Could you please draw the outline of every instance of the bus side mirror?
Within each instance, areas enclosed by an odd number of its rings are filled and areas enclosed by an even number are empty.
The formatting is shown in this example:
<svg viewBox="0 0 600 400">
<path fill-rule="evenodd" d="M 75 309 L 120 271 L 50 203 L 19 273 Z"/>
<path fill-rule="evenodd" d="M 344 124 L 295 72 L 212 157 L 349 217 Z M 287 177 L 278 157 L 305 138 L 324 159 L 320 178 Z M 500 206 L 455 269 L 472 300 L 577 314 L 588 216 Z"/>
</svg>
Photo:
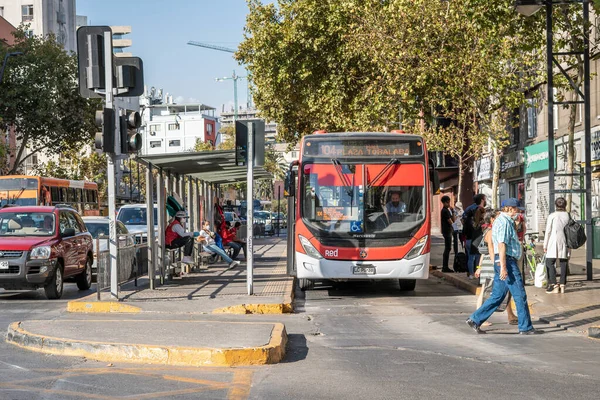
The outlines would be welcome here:
<svg viewBox="0 0 600 400">
<path fill-rule="evenodd" d="M 284 186 L 284 196 L 287 197 L 295 197 L 295 175 L 294 171 L 290 168 L 291 169 L 287 171 L 285 178 Z"/>
<path fill-rule="evenodd" d="M 434 195 L 439 194 L 440 188 L 440 182 L 439 175 L 437 170 L 431 170 L 430 173 L 430 178 L 432 185 L 432 194 Z"/>
</svg>

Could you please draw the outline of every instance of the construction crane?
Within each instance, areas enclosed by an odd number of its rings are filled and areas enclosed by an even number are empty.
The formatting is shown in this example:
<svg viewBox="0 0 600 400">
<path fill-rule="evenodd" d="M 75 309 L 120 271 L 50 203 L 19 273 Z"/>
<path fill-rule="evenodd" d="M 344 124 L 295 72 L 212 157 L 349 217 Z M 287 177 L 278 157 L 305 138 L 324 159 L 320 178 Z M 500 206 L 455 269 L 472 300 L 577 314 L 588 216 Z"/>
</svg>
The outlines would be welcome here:
<svg viewBox="0 0 600 400">
<path fill-rule="evenodd" d="M 188 41 L 187 44 L 189 45 L 206 48 L 219 51 L 230 53 L 235 53 L 237 50 L 226 47 L 220 46 L 194 41 Z M 217 81 L 221 81 L 224 79 L 232 79 L 234 82 L 234 104 L 235 108 L 234 113 L 234 121 L 237 120 L 237 115 L 238 111 L 237 107 L 237 80 L 244 77 L 235 76 L 235 71 L 231 78 L 217 78 Z M 247 108 L 250 108 L 252 104 L 252 100 L 250 88 L 250 81 L 248 78 L 247 95 Z"/>
</svg>

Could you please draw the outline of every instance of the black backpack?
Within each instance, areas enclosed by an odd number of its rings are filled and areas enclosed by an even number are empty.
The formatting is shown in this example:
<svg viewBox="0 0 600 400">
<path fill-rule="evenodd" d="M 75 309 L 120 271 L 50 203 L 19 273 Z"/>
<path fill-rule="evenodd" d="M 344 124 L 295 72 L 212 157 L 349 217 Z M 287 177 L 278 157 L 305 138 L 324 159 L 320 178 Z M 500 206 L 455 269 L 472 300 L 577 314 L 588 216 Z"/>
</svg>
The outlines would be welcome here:
<svg viewBox="0 0 600 400">
<path fill-rule="evenodd" d="M 460 252 L 456 254 L 455 253 L 453 268 L 454 272 L 459 273 L 468 271 L 467 266 L 467 257 L 465 253 L 464 252 Z"/>
<path fill-rule="evenodd" d="M 587 239 L 584 227 L 580 224 L 571 218 L 569 213 L 569 221 L 564 228 L 564 235 L 565 233 L 567 247 L 570 249 L 576 249 L 584 245 Z"/>
</svg>

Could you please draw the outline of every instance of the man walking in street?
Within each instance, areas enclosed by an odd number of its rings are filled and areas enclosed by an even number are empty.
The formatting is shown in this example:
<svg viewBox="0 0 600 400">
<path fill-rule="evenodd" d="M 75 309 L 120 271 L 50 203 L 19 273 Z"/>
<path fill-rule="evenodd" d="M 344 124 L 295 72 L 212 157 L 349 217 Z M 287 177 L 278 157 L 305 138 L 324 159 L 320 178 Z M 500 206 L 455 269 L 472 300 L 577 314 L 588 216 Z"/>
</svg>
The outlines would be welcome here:
<svg viewBox="0 0 600 400">
<path fill-rule="evenodd" d="M 531 320 L 526 293 L 518 263 L 522 248 L 518 238 L 515 226 L 515 220 L 521 209 L 520 202 L 516 199 L 510 198 L 502 202 L 502 213 L 495 219 L 492 229 L 492 237 L 494 253 L 494 280 L 492 293 L 486 302 L 467 319 L 466 323 L 479 334 L 487 333 L 479 328 L 491 316 L 500 305 L 509 291 L 514 299 L 517 309 L 519 333 L 523 335 L 529 335 L 543 332 L 534 329 Z"/>
<path fill-rule="evenodd" d="M 448 268 L 450 251 L 451 253 L 453 234 L 453 228 L 454 218 L 452 210 L 450 208 L 450 197 L 446 195 L 441 198 L 441 200 L 443 207 L 441 210 L 441 224 L 442 232 L 444 239 L 444 244 L 443 263 L 442 272 L 454 272 Z"/>
<path fill-rule="evenodd" d="M 481 226 L 485 212 L 486 202 L 486 196 L 483 194 L 478 194 L 473 197 L 474 203 L 466 209 L 463 215 L 463 232 L 466 238 L 466 248 L 468 275 L 469 279 L 473 278 L 474 271 L 475 267 L 478 263 L 479 255 L 476 250 L 471 248 L 472 241 L 474 240 L 483 233 Z"/>
</svg>

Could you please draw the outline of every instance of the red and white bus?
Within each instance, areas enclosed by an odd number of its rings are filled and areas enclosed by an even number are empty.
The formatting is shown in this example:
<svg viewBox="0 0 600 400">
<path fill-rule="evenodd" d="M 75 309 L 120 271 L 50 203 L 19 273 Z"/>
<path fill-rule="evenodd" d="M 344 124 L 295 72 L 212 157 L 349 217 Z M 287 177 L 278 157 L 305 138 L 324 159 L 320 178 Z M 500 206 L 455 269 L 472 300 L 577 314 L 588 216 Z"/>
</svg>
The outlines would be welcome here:
<svg viewBox="0 0 600 400">
<path fill-rule="evenodd" d="M 0 206 L 10 204 L 25 206 L 67 204 L 79 211 L 80 215 L 99 215 L 98 185 L 93 182 L 41 177 L 36 176 L 16 175 L 9 176 L 0 176 Z"/>
<path fill-rule="evenodd" d="M 425 143 L 422 137 L 398 131 L 390 133 L 327 133 L 319 131 L 302 138 L 299 160 L 292 163 L 286 179 L 286 191 L 289 209 L 288 220 L 288 273 L 297 276 L 301 289 L 310 288 L 317 280 L 399 280 L 401 290 L 414 291 L 417 279 L 427 279 L 429 274 L 432 191 L 438 191 L 439 182 L 436 171 L 431 171 Z"/>
</svg>

